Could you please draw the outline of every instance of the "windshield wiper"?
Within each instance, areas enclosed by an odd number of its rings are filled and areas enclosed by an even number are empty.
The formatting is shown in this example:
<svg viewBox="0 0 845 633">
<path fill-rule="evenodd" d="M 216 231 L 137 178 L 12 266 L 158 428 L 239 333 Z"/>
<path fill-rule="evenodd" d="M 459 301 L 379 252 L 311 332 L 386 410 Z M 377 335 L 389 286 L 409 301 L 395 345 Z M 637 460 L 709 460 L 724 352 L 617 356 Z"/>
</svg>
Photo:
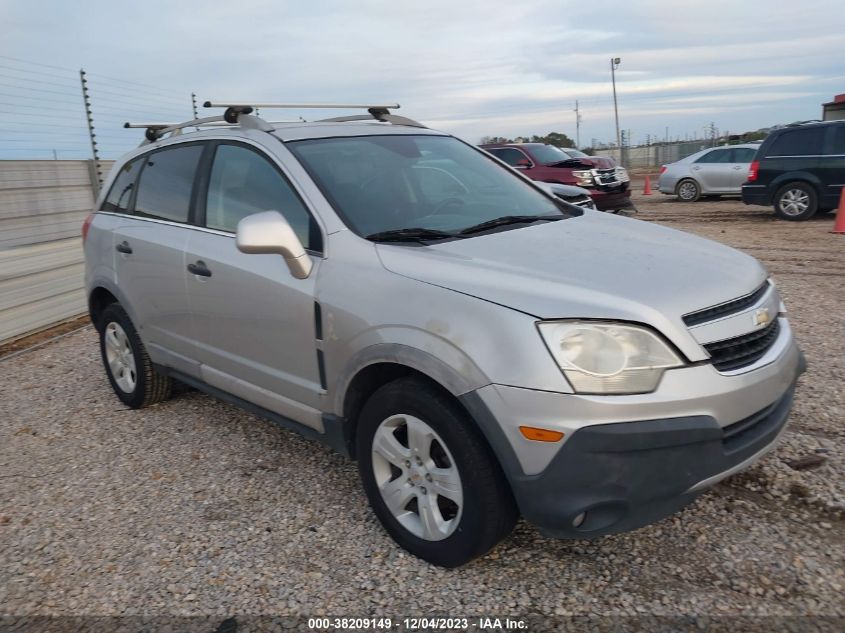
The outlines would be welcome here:
<svg viewBox="0 0 845 633">
<path fill-rule="evenodd" d="M 471 226 L 459 231 L 459 234 L 463 235 L 475 233 L 502 226 L 540 221 L 554 221 L 563 219 L 565 215 L 509 215 L 487 221 Z"/>
<path fill-rule="evenodd" d="M 455 234 L 438 230 L 414 227 L 397 229 L 377 232 L 366 236 L 366 239 L 374 241 L 385 242 L 418 241 L 424 241 L 458 237 Z"/>
</svg>

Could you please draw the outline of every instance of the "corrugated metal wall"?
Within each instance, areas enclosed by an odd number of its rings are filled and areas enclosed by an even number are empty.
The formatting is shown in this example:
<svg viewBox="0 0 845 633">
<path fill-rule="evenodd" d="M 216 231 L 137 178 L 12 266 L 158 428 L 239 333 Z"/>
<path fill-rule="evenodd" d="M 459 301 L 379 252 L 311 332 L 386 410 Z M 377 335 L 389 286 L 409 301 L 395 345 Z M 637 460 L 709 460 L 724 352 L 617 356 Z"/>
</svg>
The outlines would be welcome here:
<svg viewBox="0 0 845 633">
<path fill-rule="evenodd" d="M 86 312 L 83 288 L 83 256 L 81 246 L 80 230 L 83 219 L 93 207 L 95 196 L 91 182 L 90 161 L 18 161 L 0 160 L 0 342 Z M 107 173 L 111 166 L 111 161 L 102 163 L 102 172 Z"/>
</svg>

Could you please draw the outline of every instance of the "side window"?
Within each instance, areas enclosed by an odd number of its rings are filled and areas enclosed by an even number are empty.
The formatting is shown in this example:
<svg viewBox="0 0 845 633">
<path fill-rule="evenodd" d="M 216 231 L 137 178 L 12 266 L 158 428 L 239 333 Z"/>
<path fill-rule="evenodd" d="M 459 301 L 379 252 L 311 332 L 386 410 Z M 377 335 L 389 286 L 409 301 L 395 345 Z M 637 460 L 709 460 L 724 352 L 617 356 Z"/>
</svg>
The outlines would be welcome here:
<svg viewBox="0 0 845 633">
<path fill-rule="evenodd" d="M 751 148 L 734 148 L 734 155 L 732 162 L 737 163 L 749 163 L 753 160 L 756 150 Z"/>
<path fill-rule="evenodd" d="M 255 151 L 242 146 L 222 144 L 217 147 L 210 176 L 206 207 L 206 227 L 215 229 L 234 232 L 239 221 L 248 215 L 269 210 L 276 210 L 282 213 L 297 235 L 304 247 L 313 250 L 321 250 L 320 235 L 313 219 L 289 183 L 270 161 Z"/>
<path fill-rule="evenodd" d="M 717 149 L 709 152 L 699 158 L 694 162 L 699 163 L 728 163 L 732 162 L 731 159 L 732 150 L 728 149 Z"/>
<path fill-rule="evenodd" d="M 795 156 L 818 155 L 822 153 L 822 147 L 825 129 L 822 127 L 810 127 L 801 129 L 789 130 L 781 133 L 773 142 L 767 153 L 768 156 Z"/>
<path fill-rule="evenodd" d="M 845 156 L 845 125 L 836 125 L 833 134 L 833 139 L 831 151 L 833 155 Z"/>
<path fill-rule="evenodd" d="M 178 222 L 188 222 L 192 188 L 197 167 L 203 149 L 201 145 L 174 146 L 148 154 L 142 161 L 144 165 L 141 173 L 134 213 L 138 215 L 163 219 Z"/>
<path fill-rule="evenodd" d="M 143 159 L 136 159 L 123 165 L 115 179 L 113 184 L 102 206 L 102 210 L 105 211 L 124 213 L 128 211 L 130 201 L 141 164 L 143 163 Z"/>
<path fill-rule="evenodd" d="M 498 148 L 500 149 L 493 150 L 498 158 L 512 166 L 519 165 L 521 160 L 523 165 L 526 159 L 527 161 L 527 156 L 522 152 L 514 148 Z"/>
</svg>

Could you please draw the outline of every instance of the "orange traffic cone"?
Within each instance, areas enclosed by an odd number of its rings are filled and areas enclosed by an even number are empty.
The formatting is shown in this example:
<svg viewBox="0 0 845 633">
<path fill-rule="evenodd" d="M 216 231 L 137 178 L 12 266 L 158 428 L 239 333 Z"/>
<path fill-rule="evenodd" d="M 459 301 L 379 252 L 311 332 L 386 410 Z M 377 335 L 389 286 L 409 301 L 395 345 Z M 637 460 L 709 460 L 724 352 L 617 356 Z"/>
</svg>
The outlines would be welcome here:
<svg viewBox="0 0 845 633">
<path fill-rule="evenodd" d="M 647 173 L 645 176 L 643 195 L 652 195 L 651 185 L 650 181 L 650 177 Z"/>
<path fill-rule="evenodd" d="M 841 191 L 840 199 L 835 221 L 834 227 L 831 233 L 838 234 L 845 234 L 845 187 L 843 187 Z"/>
</svg>

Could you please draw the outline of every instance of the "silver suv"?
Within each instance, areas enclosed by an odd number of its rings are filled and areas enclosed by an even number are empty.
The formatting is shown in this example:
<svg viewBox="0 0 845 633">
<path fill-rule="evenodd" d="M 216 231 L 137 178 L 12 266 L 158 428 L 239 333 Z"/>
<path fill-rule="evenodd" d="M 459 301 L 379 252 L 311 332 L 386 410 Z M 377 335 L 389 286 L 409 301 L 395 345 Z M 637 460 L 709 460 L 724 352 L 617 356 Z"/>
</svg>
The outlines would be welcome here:
<svg viewBox="0 0 845 633">
<path fill-rule="evenodd" d="M 456 567 L 490 550 L 523 517 L 554 538 L 586 538 L 635 529 L 677 511 L 714 483 L 750 465 L 774 446 L 786 423 L 796 380 L 805 367 L 777 290 L 758 261 L 724 245 L 644 222 L 569 205 L 482 150 L 375 106 L 363 115 L 306 123 L 267 123 L 245 106 L 231 106 L 224 116 L 147 129 L 147 142 L 117 162 L 83 231 L 90 315 L 99 333 L 105 371 L 119 399 L 136 409 L 167 399 L 174 381 L 186 383 L 329 445 L 358 461 L 363 487 L 383 527 L 406 550 L 437 565 Z"/>
</svg>

